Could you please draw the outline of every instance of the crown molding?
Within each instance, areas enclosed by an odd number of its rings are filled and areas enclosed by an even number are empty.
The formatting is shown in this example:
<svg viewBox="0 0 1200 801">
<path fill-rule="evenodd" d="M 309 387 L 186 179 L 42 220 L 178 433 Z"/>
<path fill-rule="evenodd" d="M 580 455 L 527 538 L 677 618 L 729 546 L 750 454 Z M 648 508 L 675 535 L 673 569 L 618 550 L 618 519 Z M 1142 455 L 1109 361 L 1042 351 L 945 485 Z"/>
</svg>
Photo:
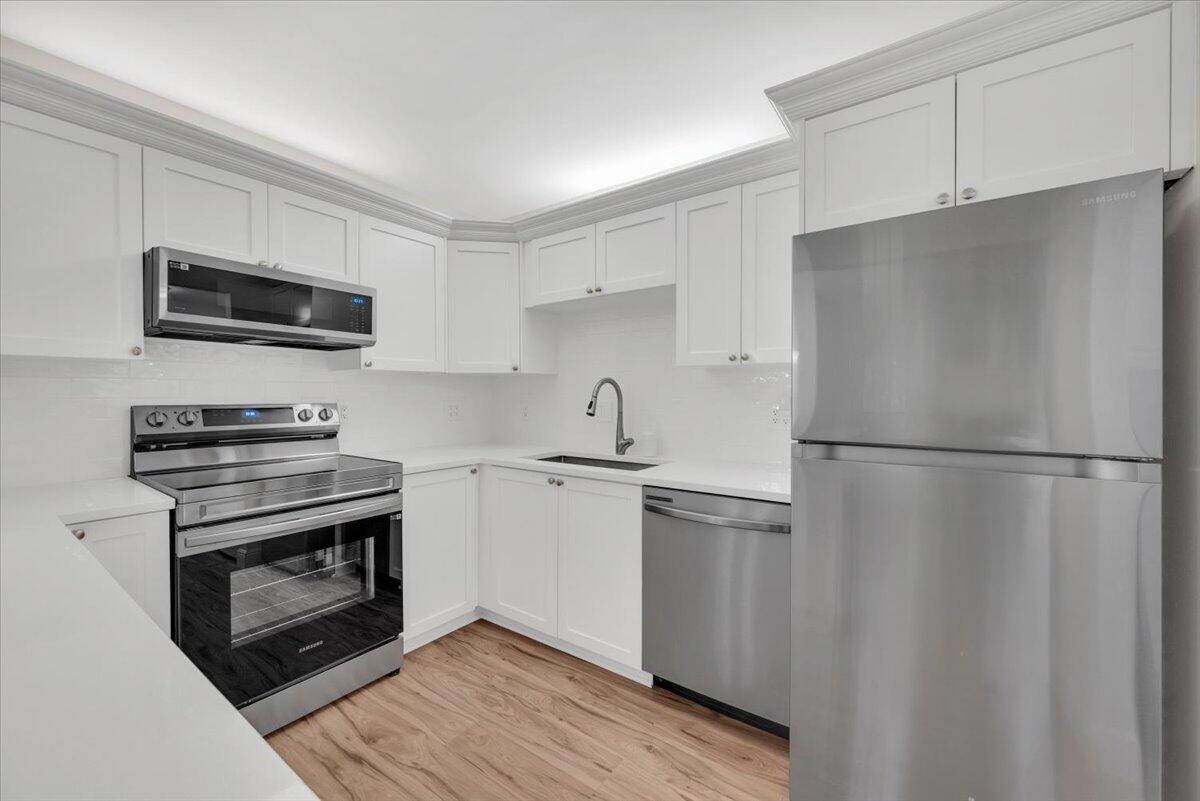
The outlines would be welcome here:
<svg viewBox="0 0 1200 801">
<path fill-rule="evenodd" d="M 515 242 L 519 241 L 516 229 L 513 223 L 505 221 L 486 221 L 453 219 L 447 239 L 459 241 L 484 241 Z"/>
<path fill-rule="evenodd" d="M 0 101 L 20 106 L 131 141 L 264 181 L 392 222 L 439 236 L 447 236 L 452 222 L 450 217 L 360 186 L 344 179 L 146 108 L 8 60 L 0 59 Z"/>
<path fill-rule="evenodd" d="M 764 91 L 793 137 L 806 119 L 869 100 L 1171 6 L 1171 0 L 1055 0 L 1051 2 L 1024 2 L 1018 0 L 987 10 L 842 63 L 775 86 Z"/>
<path fill-rule="evenodd" d="M 536 211 L 512 220 L 520 241 L 547 235 L 763 178 L 799 169 L 800 153 L 795 143 L 785 137 L 744 149 L 657 176 Z"/>
</svg>

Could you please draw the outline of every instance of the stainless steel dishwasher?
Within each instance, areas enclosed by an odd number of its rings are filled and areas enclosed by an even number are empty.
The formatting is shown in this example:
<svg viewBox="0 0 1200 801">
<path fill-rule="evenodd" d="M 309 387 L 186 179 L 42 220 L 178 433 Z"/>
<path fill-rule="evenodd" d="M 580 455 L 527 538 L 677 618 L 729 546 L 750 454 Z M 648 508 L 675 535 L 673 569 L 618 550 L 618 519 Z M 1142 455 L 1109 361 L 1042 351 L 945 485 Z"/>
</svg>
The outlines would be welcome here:
<svg viewBox="0 0 1200 801">
<path fill-rule="evenodd" d="M 643 669 L 653 675 L 656 684 L 769 731 L 786 735 L 789 718 L 790 664 L 790 505 L 646 486 L 643 495 Z"/>
</svg>

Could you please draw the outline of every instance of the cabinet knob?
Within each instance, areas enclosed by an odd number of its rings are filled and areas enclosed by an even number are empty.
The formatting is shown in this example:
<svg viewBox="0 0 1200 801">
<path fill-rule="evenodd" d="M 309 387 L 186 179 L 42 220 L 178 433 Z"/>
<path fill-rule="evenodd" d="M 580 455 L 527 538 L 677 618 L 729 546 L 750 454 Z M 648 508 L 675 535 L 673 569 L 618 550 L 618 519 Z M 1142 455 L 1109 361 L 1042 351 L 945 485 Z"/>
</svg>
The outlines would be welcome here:
<svg viewBox="0 0 1200 801">
<path fill-rule="evenodd" d="M 600 286 L 596 286 L 594 290 L 597 294 L 598 293 L 602 292 L 602 287 Z"/>
<path fill-rule="evenodd" d="M 278 270 L 282 270 L 285 266 L 281 263 L 276 262 L 273 266 L 272 264 L 272 269 Z"/>
<path fill-rule="evenodd" d="M 86 531 L 83 529 L 73 529 L 71 532 L 76 539 L 81 541 L 85 539 L 86 535 Z"/>
<path fill-rule="evenodd" d="M 551 477 L 547 477 L 547 483 L 550 485 L 554 485 L 555 481 L 554 477 L 550 476 Z"/>
<path fill-rule="evenodd" d="M 364 363 L 364 367 L 365 367 L 369 368 L 373 366 L 373 362 L 372 360 L 368 360 Z"/>
<path fill-rule="evenodd" d="M 143 351 L 142 347 L 138 346 L 133 346 L 130 351 L 132 355 L 137 356 L 142 355 Z"/>
<path fill-rule="evenodd" d="M 471 469 L 470 467 L 469 473 L 473 475 L 478 473 L 478 469 L 476 467 L 472 467 Z"/>
<path fill-rule="evenodd" d="M 257 266 L 265 268 L 269 267 L 269 264 L 267 260 L 260 260 L 257 262 Z"/>
<path fill-rule="evenodd" d="M 564 485 L 564 481 L 560 479 L 556 479 L 554 483 L 558 486 L 562 486 Z"/>
<path fill-rule="evenodd" d="M 592 286 L 588 286 L 585 290 L 587 294 L 591 294 L 595 291 Z"/>
<path fill-rule="evenodd" d="M 966 200 L 972 199 L 976 197 L 978 193 L 976 189 L 972 187 L 965 187 L 961 192 L 961 197 Z"/>
<path fill-rule="evenodd" d="M 949 202 L 950 198 L 950 194 L 944 192 L 937 195 L 936 199 L 936 203 L 940 205 L 945 205 Z"/>
<path fill-rule="evenodd" d="M 736 354 L 730 353 L 728 357 L 729 361 L 733 362 L 737 361 L 737 357 L 738 358 Z"/>
<path fill-rule="evenodd" d="M 750 354 L 746 353 L 742 353 L 740 357 L 742 361 L 749 361 L 751 357 L 750 358 Z"/>
<path fill-rule="evenodd" d="M 513 370 L 514 372 L 519 370 L 519 366 L 517 365 L 513 365 L 511 368 L 512 372 Z"/>
</svg>

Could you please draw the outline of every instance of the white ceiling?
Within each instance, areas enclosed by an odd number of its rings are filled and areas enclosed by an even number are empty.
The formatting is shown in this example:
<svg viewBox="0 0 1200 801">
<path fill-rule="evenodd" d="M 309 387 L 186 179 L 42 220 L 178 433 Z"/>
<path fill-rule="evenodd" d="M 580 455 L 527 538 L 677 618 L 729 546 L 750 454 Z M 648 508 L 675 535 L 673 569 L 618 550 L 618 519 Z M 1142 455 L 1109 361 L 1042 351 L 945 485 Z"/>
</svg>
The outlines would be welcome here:
<svg viewBox="0 0 1200 801">
<path fill-rule="evenodd" d="M 469 219 L 506 219 L 784 134 L 763 89 L 984 9 L 993 2 L 282 2 L 63 2 L 7 0 L 0 7 L 0 34 L 377 179 L 439 211 Z"/>
</svg>

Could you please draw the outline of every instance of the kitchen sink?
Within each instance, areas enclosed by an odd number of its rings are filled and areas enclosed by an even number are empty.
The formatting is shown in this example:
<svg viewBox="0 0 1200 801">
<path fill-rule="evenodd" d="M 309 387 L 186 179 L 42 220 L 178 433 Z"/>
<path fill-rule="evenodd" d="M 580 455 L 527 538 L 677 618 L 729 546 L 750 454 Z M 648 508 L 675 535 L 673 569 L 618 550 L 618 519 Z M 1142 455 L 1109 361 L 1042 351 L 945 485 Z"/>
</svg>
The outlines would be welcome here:
<svg viewBox="0 0 1200 801">
<path fill-rule="evenodd" d="M 636 471 L 658 466 L 653 463 L 647 463 L 606 459 L 602 458 L 558 454 L 544 457 L 538 457 L 537 460 L 547 462 L 631 471 Z"/>
</svg>

